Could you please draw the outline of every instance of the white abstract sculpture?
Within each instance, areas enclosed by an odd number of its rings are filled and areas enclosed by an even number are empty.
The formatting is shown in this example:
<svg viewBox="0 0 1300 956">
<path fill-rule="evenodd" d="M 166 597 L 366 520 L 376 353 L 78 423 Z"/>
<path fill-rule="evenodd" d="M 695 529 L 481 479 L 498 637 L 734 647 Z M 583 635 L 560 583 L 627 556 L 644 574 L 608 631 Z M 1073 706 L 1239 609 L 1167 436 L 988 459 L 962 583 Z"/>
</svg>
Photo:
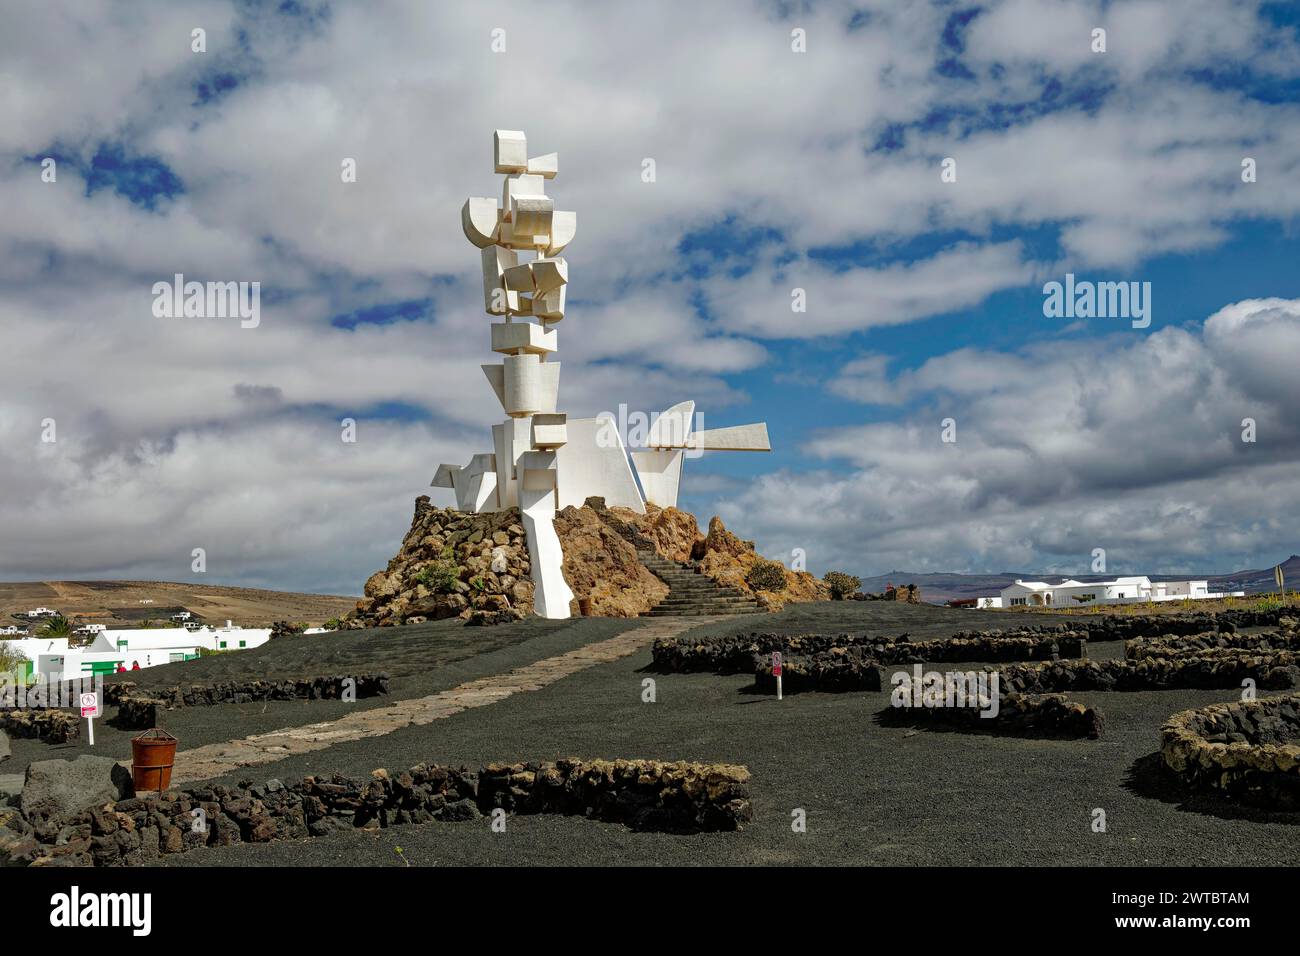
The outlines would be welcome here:
<svg viewBox="0 0 1300 956">
<path fill-rule="evenodd" d="M 637 486 L 619 428 L 611 417 L 572 419 L 557 410 L 560 363 L 547 360 L 558 348 L 558 332 L 551 326 L 564 318 L 569 271 L 566 260 L 558 256 L 576 237 L 576 213 L 556 209 L 544 186 L 558 175 L 558 154 L 529 158 L 524 132 L 498 129 L 494 134 L 494 170 L 504 176 L 501 200 L 472 196 L 462 207 L 462 228 L 469 241 L 481 250 L 485 312 L 504 320 L 491 323 L 491 350 L 503 356 L 501 362 L 481 366 L 508 419 L 493 427 L 493 452 L 474 455 L 468 466 L 440 465 L 431 485 L 454 490 L 457 510 L 476 513 L 519 507 L 528 545 L 536 613 L 546 618 L 569 618 L 572 593 L 562 574 L 563 552 L 552 522 L 557 509 L 582 505 L 589 496 L 602 496 L 607 504 L 645 513 L 645 502 L 665 507 L 676 505 L 684 454 L 706 450 L 770 450 L 765 423 L 693 432 L 694 401 L 673 406 L 651 423 L 644 449 L 631 452 L 642 487 Z"/>
</svg>

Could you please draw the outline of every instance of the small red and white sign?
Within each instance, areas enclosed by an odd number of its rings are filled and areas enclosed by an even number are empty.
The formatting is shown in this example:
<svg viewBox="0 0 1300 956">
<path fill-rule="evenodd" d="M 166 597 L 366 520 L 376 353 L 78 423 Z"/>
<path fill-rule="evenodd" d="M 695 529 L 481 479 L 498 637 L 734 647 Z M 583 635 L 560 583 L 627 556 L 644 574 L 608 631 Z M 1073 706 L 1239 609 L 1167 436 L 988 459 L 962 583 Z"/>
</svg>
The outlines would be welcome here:
<svg viewBox="0 0 1300 956">
<path fill-rule="evenodd" d="M 782 663 L 783 661 L 781 652 L 772 652 L 772 675 L 778 677 L 782 676 Z"/>
<path fill-rule="evenodd" d="M 100 716 L 98 694 L 93 692 L 80 694 L 81 717 L 86 718 L 94 718 Z"/>
</svg>

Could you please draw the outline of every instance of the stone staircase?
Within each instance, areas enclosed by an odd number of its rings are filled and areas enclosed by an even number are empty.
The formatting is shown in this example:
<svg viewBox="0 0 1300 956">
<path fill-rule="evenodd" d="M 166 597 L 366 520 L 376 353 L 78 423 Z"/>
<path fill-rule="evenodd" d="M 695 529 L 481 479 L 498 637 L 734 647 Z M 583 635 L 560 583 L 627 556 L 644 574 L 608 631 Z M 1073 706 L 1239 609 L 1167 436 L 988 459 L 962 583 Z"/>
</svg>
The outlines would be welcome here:
<svg viewBox="0 0 1300 956">
<path fill-rule="evenodd" d="M 761 609 L 752 597 L 736 589 L 719 585 L 708 578 L 679 563 L 669 560 L 650 550 L 638 549 L 638 557 L 644 566 L 668 585 L 670 592 L 666 598 L 642 616 L 669 616 L 746 614 L 759 613 Z"/>
</svg>

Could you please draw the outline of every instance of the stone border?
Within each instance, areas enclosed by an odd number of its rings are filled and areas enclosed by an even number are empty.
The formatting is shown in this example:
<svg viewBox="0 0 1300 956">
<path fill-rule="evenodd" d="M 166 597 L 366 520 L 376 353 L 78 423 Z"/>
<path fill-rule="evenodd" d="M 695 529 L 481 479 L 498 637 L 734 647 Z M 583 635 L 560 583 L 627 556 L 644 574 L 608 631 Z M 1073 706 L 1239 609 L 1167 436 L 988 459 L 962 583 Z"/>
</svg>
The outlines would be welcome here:
<svg viewBox="0 0 1300 956">
<path fill-rule="evenodd" d="M 1001 695 L 997 716 L 982 717 L 978 709 L 967 707 L 890 707 L 880 715 L 883 723 L 921 726 L 940 724 L 976 732 L 1037 738 L 1088 739 L 1096 740 L 1102 736 L 1106 720 L 1101 711 L 1058 694 L 1034 695 Z"/>
<path fill-rule="evenodd" d="M 809 634 L 799 635 L 760 633 L 721 635 L 692 641 L 663 638 L 655 641 L 652 647 L 653 664 L 658 670 L 678 673 L 709 672 L 721 675 L 746 672 L 757 666 L 756 658 L 766 658 L 778 650 L 788 658 L 812 657 L 837 651 L 850 651 L 858 657 L 869 657 L 882 664 L 942 663 L 972 661 L 1040 661 L 1060 659 L 1064 645 L 1072 656 L 1087 657 L 1087 635 L 1075 632 L 1046 633 L 1037 631 L 1008 634 L 1001 632 L 980 633 L 963 632 L 951 638 L 914 642 L 905 635 L 889 638 L 850 634 Z"/>
<path fill-rule="evenodd" d="M 1216 704 L 1171 715 L 1161 729 L 1161 755 L 1165 766 L 1185 787 L 1216 792 L 1239 802 L 1275 810 L 1300 811 L 1300 742 L 1300 723 L 1300 694 L 1241 702 Z"/>
<path fill-rule="evenodd" d="M 146 729 L 156 726 L 160 712 L 184 707 L 294 700 L 338 700 L 343 698 L 345 681 L 352 681 L 357 700 L 389 693 L 389 677 L 386 672 L 375 675 L 325 676 L 298 679 L 222 681 L 211 684 L 194 684 L 155 690 L 138 691 L 135 682 L 123 682 L 108 685 L 105 692 L 105 701 L 118 707 L 114 725 L 127 729 Z"/>
<path fill-rule="evenodd" d="M 554 762 L 493 764 L 475 771 L 420 764 L 405 771 L 374 770 L 367 781 L 342 776 L 308 777 L 289 787 L 275 779 L 257 787 L 245 782 L 234 788 L 211 786 L 113 802 L 60 819 L 29 823 L 14 811 L 0 813 L 0 844 L 12 859 L 34 865 L 110 866 L 150 864 L 161 856 L 205 847 L 317 837 L 339 830 L 376 829 L 405 824 L 477 819 L 498 809 L 515 814 L 558 813 L 620 823 L 639 831 L 691 833 L 739 830 L 753 818 L 745 766 L 645 760 L 580 760 L 568 757 Z M 198 827 L 192 811 L 201 810 Z"/>
<path fill-rule="evenodd" d="M 1063 660 L 1038 664 L 1008 664 L 1000 668 L 1002 689 L 1008 693 L 1042 694 L 1077 690 L 1122 691 L 1177 689 L 1216 689 L 1241 688 L 1243 679 L 1251 679 L 1265 689 L 1287 689 L 1295 685 L 1300 676 L 1300 657 L 1290 651 L 1228 657 L 1201 656 L 1128 660 Z"/>
<path fill-rule="evenodd" d="M 1300 633 L 1271 631 L 1262 634 L 1248 635 L 1231 632 L 1207 632 L 1191 635 L 1164 635 L 1157 637 L 1132 639 L 1125 642 L 1125 658 L 1132 660 L 1159 657 L 1194 656 L 1213 656 L 1220 651 L 1237 651 L 1241 652 L 1300 651 Z"/>
<path fill-rule="evenodd" d="M 0 728 L 12 738 L 39 739 L 52 744 L 62 744 L 79 739 L 81 732 L 80 718 L 72 711 L 53 709 L 36 710 L 0 710 Z"/>
</svg>

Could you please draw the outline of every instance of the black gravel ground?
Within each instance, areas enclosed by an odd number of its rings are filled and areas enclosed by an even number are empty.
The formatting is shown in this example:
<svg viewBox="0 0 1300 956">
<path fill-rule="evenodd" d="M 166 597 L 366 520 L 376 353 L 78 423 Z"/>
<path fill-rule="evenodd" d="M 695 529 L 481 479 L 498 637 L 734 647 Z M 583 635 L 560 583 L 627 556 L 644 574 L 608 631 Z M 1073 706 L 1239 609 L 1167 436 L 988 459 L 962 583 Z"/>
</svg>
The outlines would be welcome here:
<svg viewBox="0 0 1300 956">
<path fill-rule="evenodd" d="M 383 706 L 396 700 L 430 695 L 480 677 L 506 672 L 515 667 L 612 637 L 638 622 L 604 617 L 555 622 L 533 618 L 514 624 L 494 627 L 465 627 L 458 621 L 279 638 L 257 649 L 215 655 L 188 662 L 164 665 L 119 676 L 136 682 L 141 689 L 212 682 L 220 680 L 341 675 L 387 672 L 390 676 L 390 693 L 349 704 L 338 701 L 282 701 L 186 708 L 166 711 L 159 724 L 179 738 L 184 749 L 293 726 L 335 719 L 355 710 Z M 95 726 L 96 746 L 90 747 L 83 728 L 82 740 L 62 746 L 32 740 L 12 740 L 13 757 L 0 765 L 0 775 L 23 773 L 30 762 L 56 758 L 71 759 L 84 751 L 127 761 L 131 755 L 130 740 L 139 730 L 118 730 L 102 719 Z"/>
<path fill-rule="evenodd" d="M 1107 731 L 1100 741 L 1043 741 L 884 726 L 876 718 L 887 707 L 888 693 L 802 694 L 781 701 L 750 693 L 751 677 L 649 673 L 649 649 L 622 660 L 597 666 L 544 688 L 415 728 L 290 759 L 226 778 L 286 778 L 336 771 L 363 776 L 375 767 L 401 768 L 423 761 L 476 766 L 490 761 L 584 757 L 646 757 L 746 764 L 753 774 L 754 823 L 743 832 L 681 836 L 633 833 L 622 827 L 575 818 L 512 817 L 505 833 L 493 833 L 486 821 L 408 826 L 278 844 L 203 850 L 166 859 L 176 866 L 233 865 L 678 864 L 1293 865 L 1300 863 L 1300 828 L 1295 821 L 1172 792 L 1155 764 L 1159 725 L 1174 711 L 1234 698 L 1231 690 L 1079 694 L 1076 698 L 1104 709 Z M 949 630 L 995 625 L 995 616 L 933 608 L 846 601 L 759 618 L 761 629 L 903 630 L 932 638 L 950 620 Z M 607 635 L 585 620 L 470 659 L 437 665 L 435 682 L 447 686 L 482 673 L 494 673 Z M 214 707 L 187 710 L 175 730 L 187 746 L 268 728 L 246 708 Z M 304 719 L 327 719 L 338 704 L 297 704 Z M 806 810 L 807 833 L 791 832 L 791 810 Z M 657 703 L 642 703 L 643 679 L 656 680 Z M 1117 644 L 1091 646 L 1090 656 L 1119 656 Z M 1093 832 L 1096 809 L 1106 811 L 1106 833 Z M 722 625 L 748 631 L 755 622 L 742 618 Z M 289 724 L 287 708 L 270 724 Z"/>
<path fill-rule="evenodd" d="M 895 637 L 905 633 L 915 640 L 935 639 L 948 636 L 957 631 L 985 629 L 1007 629 L 1072 623 L 1070 618 L 1063 615 L 1036 614 L 1031 617 L 968 609 L 957 609 L 924 604 L 916 605 L 886 601 L 856 602 L 825 601 L 789 605 L 779 613 L 738 616 L 691 630 L 692 635 L 758 632 L 790 634 L 813 633 L 848 633 L 878 637 Z"/>
</svg>

